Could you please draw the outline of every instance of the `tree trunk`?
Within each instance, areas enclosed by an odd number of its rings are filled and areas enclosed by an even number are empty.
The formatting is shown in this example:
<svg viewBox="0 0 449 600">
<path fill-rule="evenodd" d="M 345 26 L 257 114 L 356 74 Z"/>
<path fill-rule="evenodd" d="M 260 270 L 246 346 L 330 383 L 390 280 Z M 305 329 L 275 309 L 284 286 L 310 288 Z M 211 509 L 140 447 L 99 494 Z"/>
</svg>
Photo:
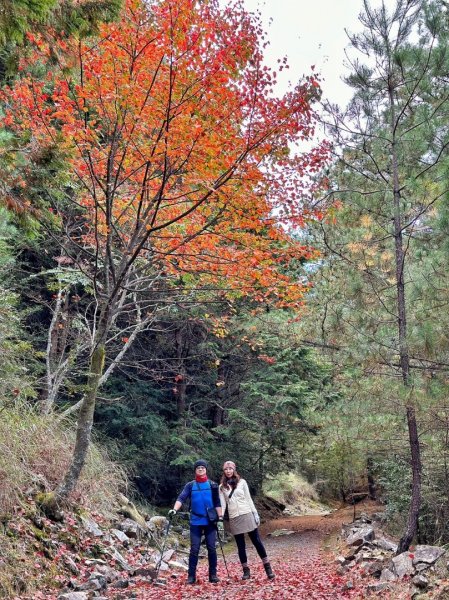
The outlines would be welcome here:
<svg viewBox="0 0 449 600">
<path fill-rule="evenodd" d="M 217 405 L 215 405 L 212 409 L 212 427 L 215 428 L 220 426 L 223 425 L 224 421 L 224 411 L 222 407 Z"/>
<path fill-rule="evenodd" d="M 368 456 L 367 461 L 367 477 L 369 496 L 370 500 L 376 500 L 377 498 L 375 481 L 373 473 L 373 460 L 371 456 Z"/>
<path fill-rule="evenodd" d="M 177 404 L 177 413 L 178 419 L 182 419 L 184 417 L 186 409 L 186 387 L 187 387 L 186 383 L 185 374 L 182 374 L 183 379 L 177 382 L 177 392 L 176 396 Z"/>
<path fill-rule="evenodd" d="M 105 357 L 105 346 L 102 344 L 97 346 L 92 354 L 86 392 L 78 417 L 76 439 L 72 462 L 63 480 L 57 488 L 55 494 L 58 501 L 67 499 L 69 495 L 75 488 L 83 467 L 85 463 L 90 443 L 96 399 L 99 382 L 103 372 Z"/>
<path fill-rule="evenodd" d="M 399 346 L 399 354 L 403 386 L 409 390 L 407 402 L 406 413 L 411 457 L 412 483 L 411 498 L 406 528 L 399 542 L 397 553 L 399 554 L 408 550 L 416 533 L 421 501 L 421 466 L 420 445 L 415 410 L 413 405 L 412 388 L 410 377 L 410 365 L 407 335 L 407 312 L 404 275 L 405 267 L 405 254 L 403 244 L 401 198 L 397 150 L 393 87 L 391 86 L 389 91 L 390 97 L 392 144 L 392 164 L 393 186 L 395 259 L 397 303 L 397 322 Z"/>
<path fill-rule="evenodd" d="M 211 414 L 212 426 L 213 428 L 218 427 L 224 424 L 224 418 L 225 414 L 224 407 L 226 403 L 227 388 L 226 373 L 226 369 L 223 360 L 221 360 L 218 366 L 217 371 L 217 383 L 223 384 L 218 387 L 217 392 L 217 403 L 212 406 Z"/>
<path fill-rule="evenodd" d="M 175 333 L 175 340 L 176 354 L 178 361 L 178 370 L 176 382 L 175 394 L 177 406 L 177 415 L 178 419 L 182 419 L 184 417 L 186 409 L 186 395 L 187 381 L 185 365 L 184 344 L 184 340 L 182 328 L 180 326 Z"/>
<path fill-rule="evenodd" d="M 409 549 L 417 530 L 421 499 L 421 467 L 420 444 L 418 434 L 414 407 L 410 406 L 407 409 L 407 420 L 411 453 L 412 481 L 412 492 L 406 528 L 399 542 L 397 553 L 399 554 Z"/>
<path fill-rule="evenodd" d="M 61 316 L 64 291 L 60 283 L 56 299 L 56 301 L 47 337 L 46 360 L 46 374 L 42 391 L 41 402 L 41 410 L 42 414 L 49 414 L 53 411 L 54 404 L 59 387 L 55 381 L 55 364 L 57 360 L 58 336 L 59 334 L 57 326 L 60 321 Z"/>
</svg>

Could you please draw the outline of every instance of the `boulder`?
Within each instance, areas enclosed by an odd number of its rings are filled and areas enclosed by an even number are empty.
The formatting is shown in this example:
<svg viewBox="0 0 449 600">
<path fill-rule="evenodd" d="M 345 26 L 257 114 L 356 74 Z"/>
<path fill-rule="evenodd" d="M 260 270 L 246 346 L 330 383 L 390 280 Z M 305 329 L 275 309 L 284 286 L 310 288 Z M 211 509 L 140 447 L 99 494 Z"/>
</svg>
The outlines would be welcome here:
<svg viewBox="0 0 449 600">
<path fill-rule="evenodd" d="M 188 571 L 188 567 L 185 564 L 178 561 L 171 561 L 167 564 L 172 568 L 179 569 L 186 571 Z"/>
<path fill-rule="evenodd" d="M 155 567 L 140 567 L 136 569 L 135 569 L 133 573 L 133 576 L 139 576 L 148 577 L 152 579 L 156 579 L 157 575 L 157 571 Z"/>
<path fill-rule="evenodd" d="M 386 551 L 395 553 L 397 550 L 398 545 L 390 541 L 383 537 L 377 537 L 374 543 L 375 545 L 383 550 L 387 550 Z"/>
<path fill-rule="evenodd" d="M 437 546 L 421 545 L 417 545 L 413 553 L 413 564 L 422 563 L 426 563 L 430 565 L 436 562 L 446 551 L 442 548 Z"/>
<path fill-rule="evenodd" d="M 96 522 L 92 519 L 82 516 L 81 519 L 84 529 L 90 534 L 95 537 L 101 537 L 105 534 L 104 533 L 99 527 Z"/>
<path fill-rule="evenodd" d="M 82 584 L 76 586 L 77 591 L 98 591 L 106 588 L 107 584 L 106 580 L 103 576 L 99 575 L 96 577 L 90 577 L 88 581 Z"/>
<path fill-rule="evenodd" d="M 142 537 L 145 533 L 144 529 L 136 522 L 128 517 L 118 525 L 118 529 L 122 532 L 129 538 L 135 539 Z"/>
<path fill-rule="evenodd" d="M 430 565 L 426 563 L 416 563 L 418 564 L 414 565 L 415 568 L 415 572 L 418 573 L 426 570 L 430 568 Z"/>
<path fill-rule="evenodd" d="M 413 565 L 412 558 L 409 552 L 405 552 L 396 556 L 392 559 L 393 567 L 394 571 L 399 579 L 403 578 L 405 576 L 414 574 L 414 569 Z"/>
<path fill-rule="evenodd" d="M 384 568 L 381 573 L 380 577 L 380 581 L 383 582 L 395 581 L 397 578 L 396 574 L 390 569 L 386 568 Z"/>
<path fill-rule="evenodd" d="M 373 560 L 367 563 L 364 567 L 364 571 L 370 575 L 379 578 L 384 568 L 384 563 L 382 560 L 378 559 L 377 560 Z"/>
<path fill-rule="evenodd" d="M 121 554 L 114 548 L 112 554 L 111 552 L 112 557 L 118 564 L 123 570 L 129 571 L 132 569 L 131 568 L 127 562 Z"/>
<path fill-rule="evenodd" d="M 130 543 L 130 539 L 127 534 L 123 531 L 118 529 L 111 529 L 111 533 L 121 542 L 126 546 Z"/>
<path fill-rule="evenodd" d="M 372 558 L 372 555 L 368 552 L 360 552 L 356 555 L 355 562 L 357 564 L 359 564 Z"/>
<path fill-rule="evenodd" d="M 375 536 L 373 527 L 368 526 L 363 527 L 359 528 L 346 539 L 346 543 L 350 546 L 361 546 L 365 542 L 373 540 Z"/>
<path fill-rule="evenodd" d="M 129 587 L 129 580 L 127 579 L 120 579 L 113 583 L 111 587 L 115 589 L 125 589 Z"/>
<path fill-rule="evenodd" d="M 76 591 L 78 592 L 73 592 L 63 593 L 58 596 L 58 600 L 88 600 L 88 596 L 87 592 Z"/>
<path fill-rule="evenodd" d="M 74 561 L 70 556 L 71 555 L 65 555 L 63 561 L 64 563 L 75 576 L 79 575 L 80 571 L 78 567 Z"/>
<path fill-rule="evenodd" d="M 363 523 L 368 523 L 368 524 L 372 523 L 372 518 L 370 517 L 365 513 L 361 513 L 359 517 L 358 516 L 357 521 L 359 521 Z"/>
<path fill-rule="evenodd" d="M 95 570 L 91 575 L 91 577 L 97 577 L 101 576 L 105 579 L 107 583 L 111 583 L 120 577 L 120 574 L 115 570 L 107 565 L 98 565 Z"/>
<path fill-rule="evenodd" d="M 412 582 L 417 588 L 422 589 L 422 590 L 427 588 L 429 584 L 429 580 L 423 575 L 422 574 L 418 574 L 413 577 Z"/>
<path fill-rule="evenodd" d="M 380 582 L 372 584 L 371 584 L 367 586 L 367 591 L 370 593 L 377 593 L 385 591 L 390 590 L 390 585 L 386 582 Z"/>
<path fill-rule="evenodd" d="M 355 551 L 357 552 L 362 551 L 373 551 L 377 549 L 377 547 L 375 544 L 375 540 L 373 541 L 365 541 L 362 546 L 356 547 Z"/>
<path fill-rule="evenodd" d="M 164 552 L 163 557 L 162 556 L 163 561 L 168 562 L 170 561 L 175 551 L 174 549 L 169 549 Z"/>
</svg>

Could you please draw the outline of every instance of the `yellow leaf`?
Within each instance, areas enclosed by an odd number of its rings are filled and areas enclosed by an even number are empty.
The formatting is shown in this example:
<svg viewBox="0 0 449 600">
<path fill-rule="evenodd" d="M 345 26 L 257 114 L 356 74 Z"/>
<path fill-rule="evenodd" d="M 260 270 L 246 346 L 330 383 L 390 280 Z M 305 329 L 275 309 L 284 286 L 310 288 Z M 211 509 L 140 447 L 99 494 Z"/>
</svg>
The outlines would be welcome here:
<svg viewBox="0 0 449 600">
<path fill-rule="evenodd" d="M 368 215 L 363 215 L 360 220 L 360 223 L 362 227 L 366 227 L 367 228 L 371 226 L 373 221 L 372 222 L 372 218 Z"/>
</svg>

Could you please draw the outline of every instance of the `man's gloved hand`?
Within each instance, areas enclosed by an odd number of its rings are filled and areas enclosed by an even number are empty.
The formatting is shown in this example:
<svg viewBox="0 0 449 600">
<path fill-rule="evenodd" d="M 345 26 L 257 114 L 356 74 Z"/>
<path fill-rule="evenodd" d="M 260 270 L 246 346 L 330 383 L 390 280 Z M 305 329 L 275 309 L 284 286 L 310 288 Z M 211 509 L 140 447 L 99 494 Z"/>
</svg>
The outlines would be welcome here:
<svg viewBox="0 0 449 600">
<path fill-rule="evenodd" d="M 219 521 L 217 523 L 217 528 L 219 532 L 220 533 L 224 531 L 224 527 L 223 520 L 222 518 L 219 518 Z"/>
<path fill-rule="evenodd" d="M 176 516 L 177 512 L 175 509 L 172 509 L 168 511 L 168 517 L 170 520 L 174 518 Z"/>
</svg>

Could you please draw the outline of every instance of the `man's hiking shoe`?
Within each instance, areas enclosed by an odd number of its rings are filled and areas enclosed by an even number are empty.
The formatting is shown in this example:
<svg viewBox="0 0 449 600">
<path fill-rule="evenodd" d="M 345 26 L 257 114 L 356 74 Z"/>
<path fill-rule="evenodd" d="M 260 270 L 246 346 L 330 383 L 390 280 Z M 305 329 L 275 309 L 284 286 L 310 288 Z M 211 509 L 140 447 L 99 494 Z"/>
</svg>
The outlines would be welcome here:
<svg viewBox="0 0 449 600">
<path fill-rule="evenodd" d="M 266 574 L 269 579 L 274 579 L 275 577 L 275 575 L 272 570 L 270 563 L 265 563 L 264 566 Z"/>
<path fill-rule="evenodd" d="M 250 579 L 250 568 L 248 567 L 243 567 L 243 573 L 242 580 L 246 580 Z"/>
<path fill-rule="evenodd" d="M 218 575 L 210 575 L 209 578 L 209 582 L 212 583 L 218 583 L 220 581 L 218 577 L 216 576 Z"/>
<path fill-rule="evenodd" d="M 189 576 L 187 580 L 187 584 L 190 584 L 191 585 L 196 583 L 196 579 L 195 576 Z"/>
</svg>

